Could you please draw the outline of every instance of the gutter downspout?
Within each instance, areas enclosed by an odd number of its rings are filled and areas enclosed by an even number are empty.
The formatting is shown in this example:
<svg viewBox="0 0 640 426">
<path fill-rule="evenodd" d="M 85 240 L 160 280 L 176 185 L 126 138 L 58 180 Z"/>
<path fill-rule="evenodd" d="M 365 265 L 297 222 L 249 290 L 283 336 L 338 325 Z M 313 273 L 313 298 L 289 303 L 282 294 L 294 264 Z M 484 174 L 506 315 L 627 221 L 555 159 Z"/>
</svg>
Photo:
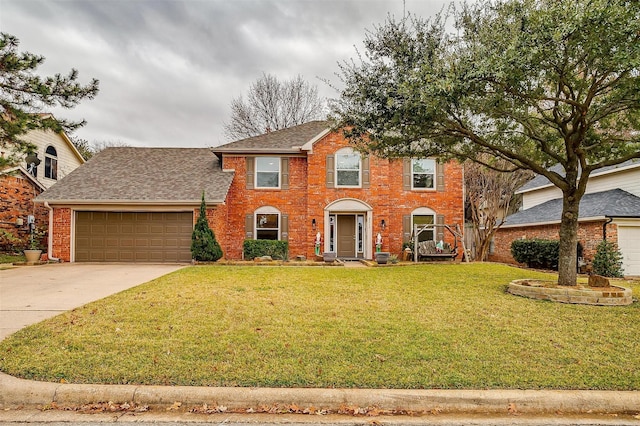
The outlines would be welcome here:
<svg viewBox="0 0 640 426">
<path fill-rule="evenodd" d="M 613 218 L 612 217 L 608 217 L 607 221 L 603 224 L 603 240 L 606 241 L 607 239 L 607 225 L 611 223 L 613 220 Z"/>
<path fill-rule="evenodd" d="M 44 205 L 49 211 L 48 244 L 48 248 L 47 253 L 48 259 L 52 260 L 56 262 L 61 262 L 61 260 L 52 256 L 53 241 L 52 237 L 53 225 L 53 209 L 46 200 Z"/>
</svg>

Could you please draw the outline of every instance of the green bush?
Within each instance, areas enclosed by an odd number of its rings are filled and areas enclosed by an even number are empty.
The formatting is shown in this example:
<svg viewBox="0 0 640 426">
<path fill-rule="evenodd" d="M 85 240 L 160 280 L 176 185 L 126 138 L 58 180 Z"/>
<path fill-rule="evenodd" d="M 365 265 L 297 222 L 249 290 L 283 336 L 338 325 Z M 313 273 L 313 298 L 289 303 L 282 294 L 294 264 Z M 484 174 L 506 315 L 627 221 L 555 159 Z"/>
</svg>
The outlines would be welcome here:
<svg viewBox="0 0 640 426">
<path fill-rule="evenodd" d="M 598 244 L 593 262 L 593 272 L 596 274 L 608 277 L 623 277 L 622 254 L 615 243 L 604 240 Z"/>
<path fill-rule="evenodd" d="M 210 228 L 206 216 L 206 211 L 205 196 L 203 191 L 199 216 L 192 234 L 192 239 L 191 248 L 192 258 L 198 261 L 218 261 L 223 255 L 222 249 L 216 239 L 214 233 Z"/>
<path fill-rule="evenodd" d="M 535 268 L 548 269 L 557 270 L 558 266 L 559 250 L 559 241 L 555 240 L 529 239 L 514 240 L 511 246 L 511 253 L 513 257 L 517 262 L 527 264 L 528 267 Z"/>
<path fill-rule="evenodd" d="M 288 260 L 288 242 L 275 240 L 244 240 L 243 247 L 244 259 L 251 260 L 257 257 L 266 256 L 270 256 L 274 259 L 281 260 Z"/>
</svg>

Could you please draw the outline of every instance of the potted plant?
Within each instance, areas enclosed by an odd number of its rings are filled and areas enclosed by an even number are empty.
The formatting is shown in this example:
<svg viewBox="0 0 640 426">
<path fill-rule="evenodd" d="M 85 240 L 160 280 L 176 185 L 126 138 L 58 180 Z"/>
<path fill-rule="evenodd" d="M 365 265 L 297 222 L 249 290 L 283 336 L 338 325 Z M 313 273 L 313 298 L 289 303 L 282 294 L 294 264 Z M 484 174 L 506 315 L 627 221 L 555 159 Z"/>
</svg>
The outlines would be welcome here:
<svg viewBox="0 0 640 426">
<path fill-rule="evenodd" d="M 388 252 L 376 252 L 375 255 L 376 262 L 379 264 L 387 264 L 389 260 L 390 256 L 390 253 Z"/>
<path fill-rule="evenodd" d="M 32 264 L 37 262 L 40 260 L 42 252 L 41 244 L 44 234 L 43 230 L 35 229 L 30 234 L 26 249 L 24 251 L 27 263 L 31 263 Z"/>
</svg>

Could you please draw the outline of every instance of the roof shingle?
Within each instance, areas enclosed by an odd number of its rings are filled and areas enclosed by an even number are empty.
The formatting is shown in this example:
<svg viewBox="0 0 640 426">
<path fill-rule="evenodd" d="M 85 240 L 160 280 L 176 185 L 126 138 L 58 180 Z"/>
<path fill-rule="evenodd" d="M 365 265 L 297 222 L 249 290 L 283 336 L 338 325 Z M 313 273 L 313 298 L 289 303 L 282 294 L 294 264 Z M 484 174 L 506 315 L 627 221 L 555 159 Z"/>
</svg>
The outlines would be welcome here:
<svg viewBox="0 0 640 426">
<path fill-rule="evenodd" d="M 148 148 L 112 147 L 102 151 L 35 199 L 40 202 L 116 203 L 143 204 L 199 203 L 204 190 L 207 203 L 221 203 L 225 198 L 235 173 L 222 170 L 218 159 L 209 148 Z"/>
<path fill-rule="evenodd" d="M 257 136 L 236 141 L 212 149 L 216 153 L 233 152 L 261 151 L 270 152 L 282 152 L 299 151 L 299 147 L 310 141 L 323 132 L 329 129 L 330 125 L 328 121 L 314 121 L 284 129 L 270 132 Z"/>
<path fill-rule="evenodd" d="M 585 194 L 582 198 L 580 204 L 580 218 L 605 217 L 640 217 L 640 198 L 621 189 L 614 189 L 601 192 Z M 517 212 L 507 217 L 504 226 L 523 225 L 561 221 L 562 211 L 562 199 L 553 199 L 525 210 Z"/>
</svg>

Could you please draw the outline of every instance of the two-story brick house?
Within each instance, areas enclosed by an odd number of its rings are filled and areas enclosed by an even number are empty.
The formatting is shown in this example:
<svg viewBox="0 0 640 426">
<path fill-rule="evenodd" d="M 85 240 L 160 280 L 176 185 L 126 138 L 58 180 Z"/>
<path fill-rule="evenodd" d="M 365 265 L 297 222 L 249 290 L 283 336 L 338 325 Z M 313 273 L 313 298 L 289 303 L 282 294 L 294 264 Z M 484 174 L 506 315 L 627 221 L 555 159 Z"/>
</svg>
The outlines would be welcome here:
<svg viewBox="0 0 640 426">
<path fill-rule="evenodd" d="M 42 205 L 34 204 L 33 199 L 38 195 L 84 163 L 84 159 L 64 132 L 58 132 L 39 130 L 33 130 L 24 135 L 24 139 L 33 145 L 35 149 L 32 156 L 24 157 L 22 161 L 14 166 L 0 171 L 0 228 L 23 240 L 27 240 L 30 230 L 27 221 L 30 217 L 34 218 L 36 226 L 41 229 L 46 229 L 48 225 L 48 210 Z M 6 152 L 0 149 L 0 156 L 10 156 L 9 146 L 4 148 Z M 27 157 L 32 162 L 27 162 Z"/>
<path fill-rule="evenodd" d="M 355 152 L 340 132 L 331 132 L 327 122 L 312 122 L 238 141 L 211 149 L 112 148 L 98 155 L 79 170 L 38 198 L 54 207 L 56 224 L 53 255 L 69 261 L 96 260 L 132 260 L 185 261 L 189 258 L 188 244 L 203 190 L 206 197 L 209 221 L 227 259 L 241 259 L 244 239 L 275 239 L 289 241 L 289 255 L 313 258 L 318 233 L 321 239 L 321 252 L 332 252 L 341 258 L 373 258 L 378 234 L 382 237 L 382 249 L 400 255 L 402 244 L 410 239 L 414 224 L 463 224 L 462 167 L 454 162 L 440 164 L 434 159 L 384 159 Z M 420 235 L 422 239 L 453 240 L 440 227 Z M 132 239 L 127 231 L 138 228 L 149 230 Z M 181 213 L 180 226 L 165 226 Z M 165 255 L 145 256 L 154 246 Z M 76 186 L 84 182 L 81 192 Z M 117 251 L 127 251 L 123 257 Z M 156 233 L 150 230 L 155 223 Z"/>
</svg>

